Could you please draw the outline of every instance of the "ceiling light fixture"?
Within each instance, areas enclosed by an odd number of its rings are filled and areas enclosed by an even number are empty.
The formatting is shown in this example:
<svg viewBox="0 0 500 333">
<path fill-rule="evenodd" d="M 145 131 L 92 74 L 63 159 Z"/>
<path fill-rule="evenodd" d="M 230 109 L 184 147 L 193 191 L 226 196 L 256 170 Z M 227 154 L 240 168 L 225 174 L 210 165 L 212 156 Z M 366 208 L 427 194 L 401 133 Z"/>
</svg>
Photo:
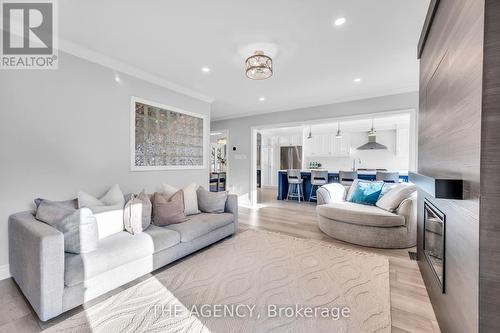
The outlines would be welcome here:
<svg viewBox="0 0 500 333">
<path fill-rule="evenodd" d="M 261 102 L 263 102 L 267 99 L 264 97 L 260 97 L 259 100 Z"/>
<path fill-rule="evenodd" d="M 353 81 L 356 83 L 358 83 L 362 81 L 362 79 L 360 78 L 355 78 Z"/>
<path fill-rule="evenodd" d="M 338 122 L 338 127 L 337 132 L 335 137 L 338 139 L 341 139 L 342 138 L 342 134 L 340 128 L 340 122 Z"/>
<path fill-rule="evenodd" d="M 337 18 L 334 22 L 334 23 L 336 26 L 340 26 L 344 24 L 346 22 L 346 18 L 344 17 L 339 17 L 341 18 Z"/>
<path fill-rule="evenodd" d="M 261 51 L 255 51 L 254 55 L 247 58 L 245 62 L 246 74 L 247 77 L 254 80 L 263 80 L 269 78 L 273 75 L 273 62 L 271 58 L 267 56 Z"/>
<path fill-rule="evenodd" d="M 202 67 L 201 70 L 203 73 L 209 73 L 211 71 L 209 67 Z"/>
</svg>

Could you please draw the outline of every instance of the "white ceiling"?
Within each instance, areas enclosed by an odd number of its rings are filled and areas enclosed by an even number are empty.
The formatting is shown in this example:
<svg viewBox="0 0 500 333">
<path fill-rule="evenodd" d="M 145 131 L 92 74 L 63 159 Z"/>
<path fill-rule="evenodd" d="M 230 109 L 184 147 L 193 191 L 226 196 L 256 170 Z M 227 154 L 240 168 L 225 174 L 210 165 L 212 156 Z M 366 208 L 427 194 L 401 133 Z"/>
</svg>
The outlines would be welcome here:
<svg viewBox="0 0 500 333">
<path fill-rule="evenodd" d="M 233 0 L 188 0 L 178 1 L 156 0 L 141 1 L 125 0 L 65 0 L 59 2 L 59 31 L 62 40 L 76 44 L 80 47 L 109 57 L 157 77 L 213 98 L 212 120 L 268 112 L 417 90 L 418 86 L 418 62 L 416 58 L 416 48 L 429 0 Z M 274 77 L 264 81 L 252 81 L 244 76 L 244 60 L 257 48 L 262 48 L 273 56 L 275 68 Z M 345 17 L 347 21 L 343 26 L 335 27 L 332 22 L 339 17 Z M 201 73 L 202 66 L 208 66 L 211 70 L 210 74 Z M 363 78 L 359 84 L 352 81 L 357 77 Z M 258 100 L 262 96 L 266 97 L 265 103 Z"/>
</svg>

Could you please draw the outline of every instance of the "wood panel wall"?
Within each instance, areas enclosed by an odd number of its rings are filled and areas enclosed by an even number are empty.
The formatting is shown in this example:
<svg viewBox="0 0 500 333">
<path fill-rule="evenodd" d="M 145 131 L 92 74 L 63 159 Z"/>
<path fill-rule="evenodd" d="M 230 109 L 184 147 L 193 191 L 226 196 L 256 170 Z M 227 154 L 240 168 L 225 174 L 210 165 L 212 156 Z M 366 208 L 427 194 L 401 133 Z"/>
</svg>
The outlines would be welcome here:
<svg viewBox="0 0 500 333">
<path fill-rule="evenodd" d="M 419 265 L 441 328 L 443 332 L 479 332 L 479 213 L 480 177 L 481 149 L 481 123 L 484 2 L 476 0 L 441 0 L 432 23 L 420 61 L 419 147 L 418 155 L 418 172 L 436 178 L 458 178 L 464 180 L 464 200 L 454 200 L 430 199 L 446 216 L 446 293 L 442 294 L 434 276 L 422 252 L 422 219 L 419 215 L 418 230 L 418 243 Z M 422 201 L 426 193 L 419 193 L 419 210 L 423 209 Z"/>
<path fill-rule="evenodd" d="M 500 332 L 500 0 L 486 0 L 485 5 L 485 24 L 483 72 L 482 120 L 481 143 L 481 189 L 480 212 L 480 282 L 479 289 L 480 295 L 479 299 L 480 305 L 480 332 Z"/>
</svg>

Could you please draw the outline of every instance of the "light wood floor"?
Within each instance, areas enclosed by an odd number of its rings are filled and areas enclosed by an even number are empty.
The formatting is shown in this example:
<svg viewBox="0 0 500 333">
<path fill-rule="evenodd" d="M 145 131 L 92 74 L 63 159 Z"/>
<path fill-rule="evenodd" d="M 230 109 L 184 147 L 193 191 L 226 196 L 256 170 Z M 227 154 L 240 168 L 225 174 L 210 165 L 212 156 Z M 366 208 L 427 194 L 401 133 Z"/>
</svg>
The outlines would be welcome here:
<svg viewBox="0 0 500 333">
<path fill-rule="evenodd" d="M 337 241 L 322 233 L 317 226 L 315 208 L 315 204 L 280 201 L 276 201 L 276 189 L 261 189 L 259 193 L 260 207 L 251 209 L 240 207 L 239 218 L 241 229 L 251 228 L 276 232 L 302 238 L 311 238 L 333 243 L 347 248 L 376 253 L 387 256 L 390 263 L 390 272 L 392 328 L 392 332 L 440 332 L 425 288 L 416 262 L 409 259 L 408 250 L 383 250 L 360 247 Z M 130 283 L 104 295 L 82 307 L 70 311 L 48 322 L 40 322 L 12 279 L 0 280 L 0 333 L 25 332 L 39 332 L 43 329 L 62 321 L 90 306 L 98 303 L 125 289 L 146 279 L 169 267 L 169 265 L 164 268 L 142 277 Z"/>
<path fill-rule="evenodd" d="M 240 207 L 239 214 L 239 220 L 242 227 L 278 232 L 296 237 L 316 239 L 339 245 L 343 247 L 384 255 L 388 257 L 390 264 L 390 273 L 392 332 L 440 332 L 433 310 L 416 261 L 409 260 L 408 250 L 416 251 L 415 249 L 391 250 L 367 248 L 350 244 L 333 239 L 322 232 L 317 226 L 316 211 L 316 203 L 301 203 L 276 200 L 276 189 L 259 189 L 258 194 L 259 208 L 246 208 Z"/>
</svg>

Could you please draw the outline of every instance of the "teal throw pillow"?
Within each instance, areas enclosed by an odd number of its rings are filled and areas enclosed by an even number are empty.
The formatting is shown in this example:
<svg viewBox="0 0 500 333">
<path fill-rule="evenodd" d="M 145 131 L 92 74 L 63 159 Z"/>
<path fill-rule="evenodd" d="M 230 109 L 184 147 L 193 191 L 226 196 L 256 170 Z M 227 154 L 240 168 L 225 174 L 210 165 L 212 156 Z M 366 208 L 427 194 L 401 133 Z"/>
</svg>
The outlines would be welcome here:
<svg viewBox="0 0 500 333">
<path fill-rule="evenodd" d="M 353 193 L 349 201 L 355 203 L 367 205 L 375 205 L 382 191 L 384 185 L 384 181 L 367 181 L 359 180 L 352 186 L 355 186 Z"/>
</svg>

